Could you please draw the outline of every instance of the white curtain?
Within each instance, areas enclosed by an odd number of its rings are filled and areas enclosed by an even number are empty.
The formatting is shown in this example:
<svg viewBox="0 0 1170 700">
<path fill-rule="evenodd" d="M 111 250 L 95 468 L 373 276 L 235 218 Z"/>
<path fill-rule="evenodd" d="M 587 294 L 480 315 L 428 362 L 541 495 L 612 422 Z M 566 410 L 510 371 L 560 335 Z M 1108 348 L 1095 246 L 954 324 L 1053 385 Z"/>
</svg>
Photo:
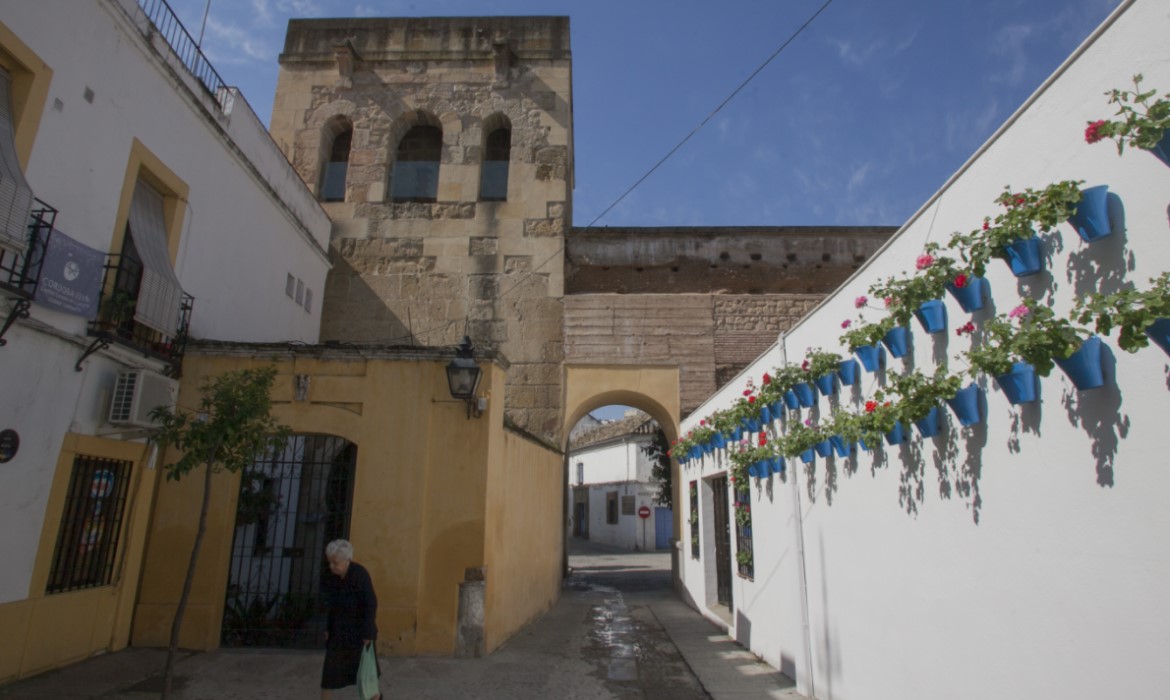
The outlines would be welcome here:
<svg viewBox="0 0 1170 700">
<path fill-rule="evenodd" d="M 136 185 L 129 214 L 129 225 L 130 233 L 144 268 L 135 311 L 135 321 L 168 335 L 173 335 L 177 332 L 180 315 L 182 291 L 171 264 L 168 248 L 163 209 L 163 196 L 151 186 L 139 180 Z"/>
<path fill-rule="evenodd" d="M 33 193 L 25 180 L 16 154 L 14 130 L 14 116 L 11 104 L 11 80 L 8 72 L 0 67 L 0 246 L 22 253 L 26 250 L 28 242 L 28 225 L 33 202 Z"/>
</svg>

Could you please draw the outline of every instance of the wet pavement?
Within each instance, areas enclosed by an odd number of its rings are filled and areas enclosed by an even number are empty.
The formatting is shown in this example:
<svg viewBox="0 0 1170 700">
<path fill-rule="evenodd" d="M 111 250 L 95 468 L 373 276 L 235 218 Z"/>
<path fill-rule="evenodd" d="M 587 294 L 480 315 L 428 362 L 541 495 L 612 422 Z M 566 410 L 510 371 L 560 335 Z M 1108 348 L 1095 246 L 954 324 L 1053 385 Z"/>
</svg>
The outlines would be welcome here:
<svg viewBox="0 0 1170 700">
<path fill-rule="evenodd" d="M 481 660 L 425 657 L 381 659 L 384 697 L 427 700 L 470 699 L 679 700 L 758 698 L 798 698 L 791 681 L 749 653 L 676 597 L 671 587 L 669 553 L 624 552 L 573 539 L 570 551 L 571 574 L 556 606 Z M 174 700 L 226 700 L 268 698 L 318 698 L 322 652 L 231 649 L 183 655 L 177 664 Z M 165 651 L 132 649 L 96 658 L 0 688 L 0 699 L 101 698 L 108 700 L 142 700 L 159 696 Z M 352 691 L 338 691 L 334 698 L 353 697 Z"/>
</svg>

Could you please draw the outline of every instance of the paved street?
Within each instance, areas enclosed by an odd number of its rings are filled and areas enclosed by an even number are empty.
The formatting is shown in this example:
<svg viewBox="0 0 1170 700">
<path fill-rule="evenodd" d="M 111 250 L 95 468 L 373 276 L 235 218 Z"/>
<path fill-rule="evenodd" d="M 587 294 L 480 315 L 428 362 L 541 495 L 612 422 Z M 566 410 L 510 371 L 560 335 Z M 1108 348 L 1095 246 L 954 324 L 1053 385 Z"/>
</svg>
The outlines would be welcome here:
<svg viewBox="0 0 1170 700">
<path fill-rule="evenodd" d="M 558 699 L 734 700 L 750 698 L 799 698 L 788 679 L 758 660 L 675 597 L 670 587 L 670 553 L 621 552 L 574 540 L 570 553 L 571 576 L 559 601 L 550 612 L 526 628 L 487 658 L 464 660 L 423 657 L 382 659 L 382 687 L 387 698 L 440 699 Z M 177 665 L 176 700 L 220 700 L 317 697 L 322 652 L 263 650 L 226 650 L 218 652 L 185 654 Z M 159 696 L 164 652 L 134 649 L 102 657 L 0 688 L 0 699 L 101 698 L 112 700 L 140 700 Z M 340 698 L 354 697 L 351 690 L 334 694 Z"/>
</svg>

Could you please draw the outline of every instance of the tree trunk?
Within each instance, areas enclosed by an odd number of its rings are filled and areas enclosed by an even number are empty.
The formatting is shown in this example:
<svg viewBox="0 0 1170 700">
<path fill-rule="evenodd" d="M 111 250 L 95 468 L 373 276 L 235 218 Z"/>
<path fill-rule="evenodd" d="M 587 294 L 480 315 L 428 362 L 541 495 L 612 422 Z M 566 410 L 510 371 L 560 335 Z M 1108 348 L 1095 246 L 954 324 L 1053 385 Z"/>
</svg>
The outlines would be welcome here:
<svg viewBox="0 0 1170 700">
<path fill-rule="evenodd" d="M 162 693 L 162 700 L 166 700 L 170 695 L 172 687 L 175 654 L 177 650 L 180 636 L 181 625 L 192 586 L 197 561 L 205 531 L 209 508 L 213 461 L 209 459 L 205 466 L 204 491 L 197 531 L 193 546 L 183 587 L 173 622 L 164 675 L 164 685 Z"/>
</svg>

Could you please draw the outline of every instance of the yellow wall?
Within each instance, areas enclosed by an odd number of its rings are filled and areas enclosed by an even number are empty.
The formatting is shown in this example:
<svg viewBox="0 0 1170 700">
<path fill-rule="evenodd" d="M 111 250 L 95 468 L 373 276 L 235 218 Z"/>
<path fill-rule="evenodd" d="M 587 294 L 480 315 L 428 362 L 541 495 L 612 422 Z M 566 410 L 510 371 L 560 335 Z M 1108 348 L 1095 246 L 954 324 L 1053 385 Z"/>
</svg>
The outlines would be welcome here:
<svg viewBox="0 0 1170 700">
<path fill-rule="evenodd" d="M 485 601 L 485 648 L 491 652 L 533 618 L 549 609 L 558 598 L 561 584 L 564 540 L 564 461 L 561 454 L 513 432 L 505 431 L 498 447 L 494 446 L 488 472 L 487 542 L 487 563 Z"/>
<path fill-rule="evenodd" d="M 142 443 L 119 441 L 67 433 L 56 466 L 28 598 L 0 606 L 0 683 L 38 673 L 83 659 L 97 652 L 119 650 L 127 645 L 140 565 L 157 471 L 144 468 L 148 447 Z M 102 587 L 49 595 L 44 593 L 49 577 L 74 459 L 79 454 L 127 461 L 133 464 L 112 584 Z"/>
<path fill-rule="evenodd" d="M 513 445 L 504 439 L 502 402 L 492 397 L 485 415 L 468 419 L 465 403 L 450 400 L 444 371 L 446 361 L 370 359 L 338 353 L 330 359 L 282 356 L 274 361 L 279 372 L 273 394 L 275 417 L 297 433 L 329 434 L 346 438 L 358 446 L 350 532 L 356 560 L 369 568 L 379 599 L 379 651 L 390 655 L 454 653 L 459 586 L 466 570 L 487 565 L 485 526 L 489 504 L 489 472 L 495 481 L 496 462 L 506 461 L 509 468 L 528 468 L 528 461 L 550 465 L 550 486 L 538 486 L 549 497 L 534 505 L 557 509 L 550 526 L 552 552 L 537 559 L 559 562 L 560 467 L 554 452 Z M 202 485 L 201 474 L 195 473 L 180 482 L 160 482 L 133 630 L 134 645 L 165 647 L 193 540 Z M 218 647 L 234 526 L 239 477 L 223 473 L 214 478 L 211 513 L 181 640 L 183 647 L 204 649 Z M 187 354 L 179 406 L 192 407 L 205 380 L 224 371 L 267 364 L 269 359 Z M 538 598 L 504 597 L 505 620 L 529 620 L 555 598 L 555 589 Z M 480 395 L 503 396 L 504 370 L 485 361 Z M 306 401 L 294 402 L 294 375 L 311 377 Z M 509 524 L 525 547 L 509 546 L 531 552 L 530 532 Z M 502 558 L 501 567 L 510 571 L 514 566 Z"/>
</svg>

